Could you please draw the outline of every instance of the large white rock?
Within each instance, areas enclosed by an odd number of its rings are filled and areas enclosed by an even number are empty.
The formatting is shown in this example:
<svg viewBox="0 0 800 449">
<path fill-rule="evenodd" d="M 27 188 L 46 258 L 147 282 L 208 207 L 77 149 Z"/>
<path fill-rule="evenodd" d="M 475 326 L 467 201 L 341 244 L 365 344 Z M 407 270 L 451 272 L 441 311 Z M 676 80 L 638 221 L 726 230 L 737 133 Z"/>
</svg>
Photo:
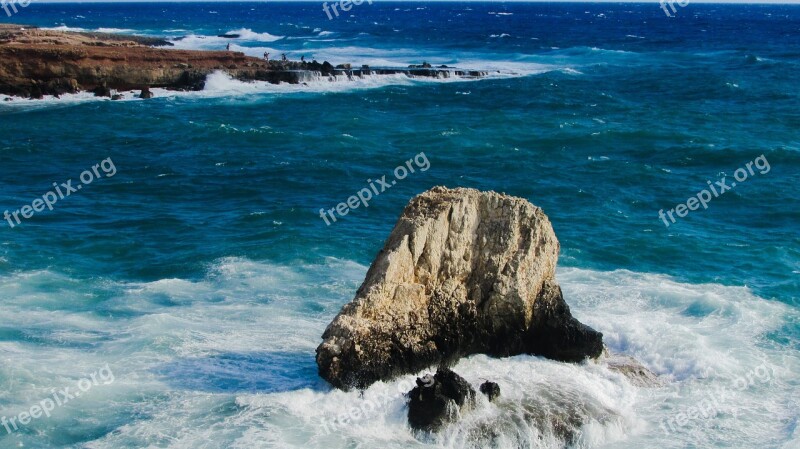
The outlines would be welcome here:
<svg viewBox="0 0 800 449">
<path fill-rule="evenodd" d="M 587 357 L 597 357 L 602 352 L 602 335 L 572 318 L 554 277 L 560 244 L 544 211 L 525 200 L 493 192 L 437 187 L 412 199 L 372 265 L 354 300 L 345 306 L 323 334 L 323 343 L 317 348 L 317 361 L 321 376 L 339 388 L 363 388 L 378 380 L 418 371 L 435 364 L 454 361 L 461 356 L 478 353 L 502 356 L 530 353 L 565 361 L 579 361 Z"/>
</svg>

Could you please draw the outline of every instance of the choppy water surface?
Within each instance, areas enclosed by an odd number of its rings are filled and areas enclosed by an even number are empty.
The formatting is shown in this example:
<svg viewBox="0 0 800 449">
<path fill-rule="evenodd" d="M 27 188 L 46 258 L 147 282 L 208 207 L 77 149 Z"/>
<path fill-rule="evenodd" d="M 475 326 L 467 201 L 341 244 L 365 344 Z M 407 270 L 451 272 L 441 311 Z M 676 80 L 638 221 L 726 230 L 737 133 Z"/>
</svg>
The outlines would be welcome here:
<svg viewBox="0 0 800 449">
<path fill-rule="evenodd" d="M 92 182 L 14 228 L 2 221 L 0 240 L 0 416 L 17 417 L 66 387 L 83 394 L 10 433 L 0 426 L 0 446 L 38 448 L 564 447 L 554 416 L 577 416 L 572 447 L 795 447 L 798 443 L 798 358 L 800 123 L 797 81 L 800 7 L 687 5 L 669 20 L 657 5 L 365 3 L 330 21 L 319 4 L 32 4 L 8 20 L 40 26 L 170 36 L 179 48 L 222 49 L 230 41 L 216 36 L 234 32 L 233 50 L 376 66 L 430 63 L 493 70 L 491 78 L 477 81 L 411 80 L 401 76 L 299 86 L 249 85 L 214 74 L 200 93 L 157 92 L 155 100 L 110 102 L 81 95 L 38 101 L 0 102 L 0 211 L 14 212 L 86 170 L 110 158 L 115 175 L 100 168 Z M 313 352 L 327 323 L 353 295 L 408 199 L 434 185 L 475 187 L 526 197 L 548 213 L 563 247 L 558 278 L 576 317 L 602 331 L 611 350 L 636 357 L 665 380 L 663 388 L 640 388 L 599 364 L 566 365 L 528 356 L 499 360 L 478 356 L 462 360 L 454 369 L 475 384 L 487 377 L 502 384 L 503 400 L 485 404 L 437 437 L 414 436 L 406 426 L 403 396 L 414 376 L 374 386 L 363 394 L 331 391 L 317 375 Z M 431 163 L 328 227 L 318 210 L 329 209 L 422 152 Z M 737 170 L 764 156 L 743 182 L 667 227 L 659 216 L 724 178 L 730 186 Z M 367 411 L 343 425 L 338 415 L 353 409 Z M 96 380 L 85 393 L 78 384 L 93 373 Z"/>
</svg>

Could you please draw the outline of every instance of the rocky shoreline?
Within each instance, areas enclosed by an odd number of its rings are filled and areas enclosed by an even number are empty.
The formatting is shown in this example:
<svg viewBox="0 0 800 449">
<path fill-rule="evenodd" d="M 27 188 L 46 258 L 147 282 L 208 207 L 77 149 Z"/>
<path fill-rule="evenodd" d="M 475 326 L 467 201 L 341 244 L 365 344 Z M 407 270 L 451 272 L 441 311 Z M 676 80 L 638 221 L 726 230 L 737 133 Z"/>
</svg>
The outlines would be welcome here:
<svg viewBox="0 0 800 449">
<path fill-rule="evenodd" d="M 299 84 L 320 80 L 350 80 L 372 75 L 389 75 L 402 74 L 412 77 L 454 78 L 478 78 L 488 76 L 486 71 L 462 70 L 444 66 L 434 67 L 428 64 L 410 66 L 406 68 L 373 68 L 348 64 L 334 65 L 328 62 L 268 61 L 232 51 L 206 51 L 170 49 L 171 43 L 165 39 L 103 33 L 57 31 L 16 25 L 0 24 L 0 94 L 25 98 L 41 99 L 45 95 L 59 96 L 70 93 L 93 92 L 98 96 L 111 97 L 114 90 L 123 91 L 143 90 L 142 98 L 147 98 L 151 88 L 191 91 L 202 90 L 209 74 L 221 71 L 240 81 L 261 81 L 277 84 L 282 83 Z"/>
</svg>

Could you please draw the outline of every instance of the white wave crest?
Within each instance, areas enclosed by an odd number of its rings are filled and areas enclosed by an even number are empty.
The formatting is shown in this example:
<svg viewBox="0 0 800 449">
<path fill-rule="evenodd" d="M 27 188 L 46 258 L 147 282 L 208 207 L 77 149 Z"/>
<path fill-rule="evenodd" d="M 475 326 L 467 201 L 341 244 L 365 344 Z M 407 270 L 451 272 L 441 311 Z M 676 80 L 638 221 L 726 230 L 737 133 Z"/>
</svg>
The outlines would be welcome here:
<svg viewBox="0 0 800 449">
<path fill-rule="evenodd" d="M 337 448 L 341 447 L 548 448 L 564 447 L 564 431 L 573 435 L 570 447 L 664 447 L 667 440 L 675 447 L 790 447 L 798 441 L 793 427 L 782 423 L 798 422 L 796 378 L 800 365 L 797 349 L 768 340 L 766 336 L 799 319 L 797 309 L 758 297 L 746 288 L 680 282 L 666 276 L 625 271 L 603 272 L 570 268 L 558 269 L 559 281 L 576 318 L 602 331 L 611 350 L 636 357 L 665 380 L 663 387 L 640 388 L 601 363 L 566 364 L 530 356 L 495 359 L 480 355 L 463 359 L 453 368 L 475 386 L 487 378 L 501 385 L 501 398 L 493 404 L 480 397 L 477 407 L 436 436 L 413 435 L 408 429 L 404 393 L 412 387 L 415 374 L 373 385 L 362 393 L 329 390 L 316 376 L 313 352 L 325 327 L 341 305 L 352 298 L 368 267 L 334 258 L 321 265 L 285 265 L 228 257 L 211 265 L 206 276 L 198 280 L 170 279 L 137 283 L 77 280 L 48 270 L 0 276 L 0 289 L 6 298 L 2 315 L 24 339 L 0 341 L 0 358 L 15 360 L 0 369 L 0 399 L 13 410 L 21 410 L 39 395 L 36 385 L 57 387 L 108 362 L 119 380 L 54 418 L 57 427 L 79 418 L 91 429 L 105 429 L 109 420 L 125 423 L 86 445 L 94 449 L 147 446 L 161 435 L 170 435 L 170 448 L 233 447 Z M 690 409 L 703 401 L 720 403 L 713 414 L 686 419 Z M 675 417 L 682 413 L 685 423 L 677 426 Z"/>
</svg>

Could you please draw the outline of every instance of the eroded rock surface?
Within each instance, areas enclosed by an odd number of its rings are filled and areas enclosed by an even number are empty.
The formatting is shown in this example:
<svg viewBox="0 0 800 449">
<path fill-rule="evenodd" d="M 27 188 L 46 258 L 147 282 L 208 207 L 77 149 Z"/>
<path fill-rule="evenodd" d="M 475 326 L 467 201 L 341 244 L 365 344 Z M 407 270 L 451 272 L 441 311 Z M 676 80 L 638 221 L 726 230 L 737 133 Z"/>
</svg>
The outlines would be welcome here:
<svg viewBox="0 0 800 449">
<path fill-rule="evenodd" d="M 418 371 L 431 366 L 455 361 L 462 356 L 479 353 L 495 356 L 508 356 L 526 353 L 572 362 L 599 356 L 603 349 L 602 335 L 574 319 L 554 278 L 559 245 L 550 222 L 542 210 L 526 200 L 492 192 L 437 187 L 412 199 L 370 268 L 354 300 L 345 306 L 325 331 L 316 355 L 320 375 L 339 389 L 364 388 L 376 381 Z"/>
</svg>

